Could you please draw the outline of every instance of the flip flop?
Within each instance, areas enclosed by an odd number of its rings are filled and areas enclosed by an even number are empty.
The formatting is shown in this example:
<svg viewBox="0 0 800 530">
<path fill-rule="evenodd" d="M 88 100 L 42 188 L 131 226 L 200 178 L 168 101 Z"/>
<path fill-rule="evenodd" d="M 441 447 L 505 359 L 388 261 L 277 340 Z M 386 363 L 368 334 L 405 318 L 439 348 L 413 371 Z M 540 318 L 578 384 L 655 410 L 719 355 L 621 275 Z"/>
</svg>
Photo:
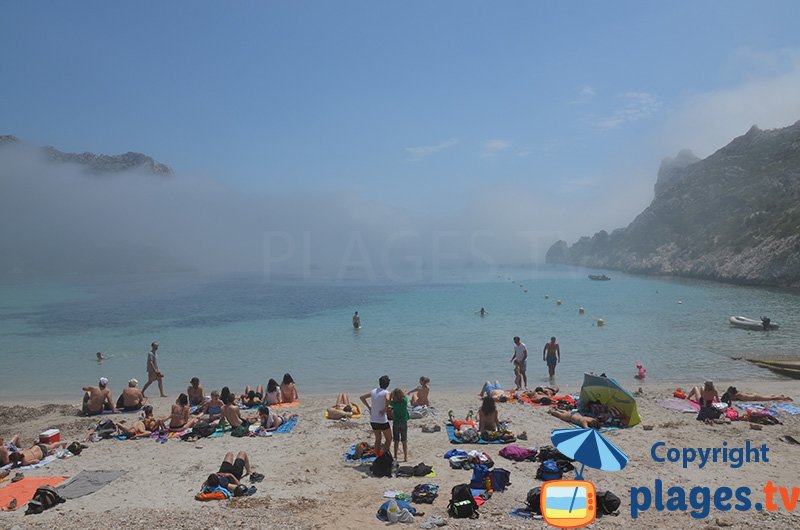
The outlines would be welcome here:
<svg viewBox="0 0 800 530">
<path fill-rule="evenodd" d="M 797 440 L 797 439 L 790 435 L 784 435 L 779 438 L 780 440 L 793 445 L 800 445 L 800 441 Z"/>
<path fill-rule="evenodd" d="M 266 477 L 262 474 L 257 472 L 253 472 L 252 474 L 251 472 L 250 479 L 251 483 L 255 483 L 260 482 Z"/>
</svg>

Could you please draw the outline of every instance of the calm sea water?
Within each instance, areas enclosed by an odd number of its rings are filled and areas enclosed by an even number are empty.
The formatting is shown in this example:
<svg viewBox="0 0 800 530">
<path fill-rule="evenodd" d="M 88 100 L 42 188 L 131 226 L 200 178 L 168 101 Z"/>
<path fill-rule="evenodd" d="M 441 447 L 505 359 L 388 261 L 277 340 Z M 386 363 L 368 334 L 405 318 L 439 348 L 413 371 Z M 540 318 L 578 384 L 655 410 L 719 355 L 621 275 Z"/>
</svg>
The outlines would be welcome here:
<svg viewBox="0 0 800 530">
<path fill-rule="evenodd" d="M 554 334 L 563 349 L 556 380 L 573 388 L 579 386 L 584 371 L 603 372 L 630 386 L 640 385 L 633 377 L 636 361 L 646 365 L 649 382 L 670 381 L 699 382 L 704 379 L 775 379 L 773 374 L 744 362 L 730 360 L 730 356 L 797 356 L 800 336 L 800 297 L 790 293 L 697 281 L 655 279 L 611 273 L 612 282 L 588 281 L 586 269 L 545 267 L 533 269 L 468 270 L 448 271 L 434 280 L 408 283 L 288 279 L 265 280 L 262 276 L 213 277 L 165 275 L 161 276 L 3 280 L 0 285 L 0 399 L 80 396 L 80 387 L 108 376 L 115 393 L 133 376 L 144 383 L 146 354 L 152 340 L 160 341 L 160 362 L 168 394 L 182 392 L 191 376 L 199 376 L 207 390 L 225 385 L 237 390 L 291 373 L 303 392 L 367 391 L 386 372 L 397 386 L 411 387 L 421 374 L 430 376 L 433 386 L 477 390 L 486 378 L 512 384 L 512 336 L 519 335 L 529 348 L 529 381 L 535 385 L 547 381 L 547 369 L 540 356 L 544 343 Z M 740 314 L 756 318 L 765 313 L 782 327 L 776 331 L 764 333 L 731 329 L 726 318 Z M 350 323 L 355 309 L 361 313 L 363 328 L 355 332 Z M 97 350 L 113 357 L 101 364 L 94 360 Z M 490 314 L 482 318 L 475 313 L 484 306 Z M 597 317 L 605 320 L 603 328 L 596 325 Z"/>
</svg>

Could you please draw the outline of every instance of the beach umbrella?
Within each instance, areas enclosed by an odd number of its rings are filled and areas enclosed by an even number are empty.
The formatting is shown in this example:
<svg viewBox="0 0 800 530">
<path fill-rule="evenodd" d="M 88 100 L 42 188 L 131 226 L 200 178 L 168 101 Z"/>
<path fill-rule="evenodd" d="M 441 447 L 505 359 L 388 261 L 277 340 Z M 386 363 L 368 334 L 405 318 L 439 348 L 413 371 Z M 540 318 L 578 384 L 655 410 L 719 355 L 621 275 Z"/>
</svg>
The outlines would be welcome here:
<svg viewBox="0 0 800 530">
<path fill-rule="evenodd" d="M 625 416 L 622 420 L 629 427 L 636 425 L 641 421 L 638 413 L 636 401 L 633 395 L 618 384 L 614 379 L 602 376 L 598 376 L 591 374 L 585 374 L 583 384 L 581 388 L 579 400 L 581 408 L 587 407 L 590 402 L 598 402 L 609 408 L 615 408 L 621 411 Z"/>
<path fill-rule="evenodd" d="M 590 428 L 583 428 L 579 429 L 560 429 L 552 431 L 551 440 L 554 446 L 558 451 L 582 464 L 581 470 L 578 474 L 578 479 L 582 478 L 583 466 L 587 466 L 604 471 L 618 471 L 624 468 L 629 459 L 626 454 L 594 429 Z"/>
</svg>

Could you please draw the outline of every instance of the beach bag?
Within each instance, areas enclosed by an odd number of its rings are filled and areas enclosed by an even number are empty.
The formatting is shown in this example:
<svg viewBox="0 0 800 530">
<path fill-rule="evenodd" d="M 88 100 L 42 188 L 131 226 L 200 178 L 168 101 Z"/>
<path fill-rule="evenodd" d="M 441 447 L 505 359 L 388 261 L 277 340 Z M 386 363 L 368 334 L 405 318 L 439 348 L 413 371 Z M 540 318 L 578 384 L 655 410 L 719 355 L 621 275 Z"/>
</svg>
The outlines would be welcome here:
<svg viewBox="0 0 800 530">
<path fill-rule="evenodd" d="M 406 510 L 411 516 L 416 515 L 416 509 L 408 503 L 402 500 L 390 499 L 381 505 L 376 514 L 376 518 L 384 522 L 413 522 L 413 516 L 410 521 L 408 520 L 403 520 L 402 511 Z"/>
<path fill-rule="evenodd" d="M 713 407 L 704 407 L 699 410 L 698 416 L 695 418 L 699 421 L 704 421 L 708 419 L 713 420 L 718 419 L 722 416 L 722 412 Z"/>
<path fill-rule="evenodd" d="M 470 458 L 466 455 L 454 455 L 449 458 L 449 462 L 451 467 L 455 469 L 461 469 L 465 467 L 465 464 L 470 463 Z"/>
<path fill-rule="evenodd" d="M 478 506 L 471 492 L 469 485 L 465 484 L 461 484 L 453 487 L 451 491 L 451 498 L 448 504 L 448 514 L 454 518 L 467 518 L 476 519 L 479 515 L 477 511 Z"/>
<path fill-rule="evenodd" d="M 410 477 L 414 476 L 414 467 L 410 466 L 399 466 L 395 472 L 395 477 Z"/>
<path fill-rule="evenodd" d="M 732 421 L 736 421 L 740 418 L 739 417 L 738 411 L 730 407 L 729 408 L 725 410 L 724 415 Z"/>
<path fill-rule="evenodd" d="M 427 465 L 423 463 L 420 463 L 412 468 L 412 472 L 413 476 L 421 477 L 429 474 L 433 471 L 433 467 Z"/>
<path fill-rule="evenodd" d="M 43 513 L 42 512 L 66 501 L 52 486 L 40 486 L 35 492 L 32 500 L 28 502 L 28 507 L 24 515 Z"/>
<path fill-rule="evenodd" d="M 489 476 L 489 469 L 486 465 L 480 464 L 476 464 L 473 470 L 471 481 L 469 485 L 471 489 L 492 489 L 487 486 L 487 476 Z"/>
<path fill-rule="evenodd" d="M 527 494 L 526 499 L 526 503 L 527 511 L 534 514 L 541 514 L 541 487 L 535 487 L 530 490 Z"/>
<path fill-rule="evenodd" d="M 538 467 L 536 474 L 536 478 L 543 481 L 558 480 L 562 479 L 563 473 L 555 460 L 546 460 Z"/>
<path fill-rule="evenodd" d="M 479 441 L 480 437 L 478 430 L 474 428 L 470 428 L 463 432 L 461 436 L 461 443 L 476 443 Z"/>
<path fill-rule="evenodd" d="M 207 437 L 214 433 L 216 429 L 216 426 L 212 425 L 206 420 L 202 420 L 194 425 L 191 432 L 199 437 Z"/>
<path fill-rule="evenodd" d="M 597 516 L 601 517 L 604 515 L 618 515 L 618 511 L 621 504 L 620 498 L 611 492 L 609 491 L 597 493 Z"/>
<path fill-rule="evenodd" d="M 537 455 L 537 450 L 529 449 L 513 445 L 512 445 L 501 448 L 499 454 L 505 458 L 516 461 L 535 460 Z"/>
<path fill-rule="evenodd" d="M 434 484 L 427 484 L 418 484 L 412 492 L 411 496 L 414 503 L 421 503 L 432 504 L 438 495 L 439 487 Z"/>
<path fill-rule="evenodd" d="M 510 483 L 510 471 L 502 468 L 495 468 L 489 472 L 492 488 L 495 491 L 504 491 Z"/>
<path fill-rule="evenodd" d="M 100 439 L 108 439 L 112 438 L 116 436 L 118 431 L 116 426 L 112 420 L 108 419 L 104 419 L 99 422 L 95 432 Z"/>
<path fill-rule="evenodd" d="M 370 467 L 370 470 L 374 477 L 391 477 L 392 475 L 393 456 L 387 451 L 383 451 L 373 462 Z"/>
<path fill-rule="evenodd" d="M 565 460 L 570 462 L 575 461 L 565 455 L 564 455 L 559 451 L 551 446 L 547 445 L 540 448 L 537 456 L 537 460 L 541 462 L 548 460 Z"/>
</svg>

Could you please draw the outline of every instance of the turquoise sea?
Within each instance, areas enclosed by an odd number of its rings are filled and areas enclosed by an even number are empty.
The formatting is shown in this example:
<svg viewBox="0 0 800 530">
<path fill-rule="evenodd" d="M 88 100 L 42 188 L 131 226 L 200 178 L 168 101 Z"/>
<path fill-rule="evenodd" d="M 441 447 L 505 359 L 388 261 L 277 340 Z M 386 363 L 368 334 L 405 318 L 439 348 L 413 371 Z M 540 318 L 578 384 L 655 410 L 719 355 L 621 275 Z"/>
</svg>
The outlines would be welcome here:
<svg viewBox="0 0 800 530">
<path fill-rule="evenodd" d="M 670 381 L 699 383 L 705 379 L 775 379 L 776 375 L 730 356 L 797 356 L 800 342 L 800 297 L 793 293 L 699 281 L 641 277 L 609 272 L 612 282 L 589 281 L 585 269 L 541 267 L 520 269 L 452 270 L 413 281 L 361 281 L 356 278 L 347 279 L 174 275 L 39 278 L 6 278 L 0 282 L 0 399 L 80 397 L 80 386 L 95 384 L 100 375 L 109 377 L 115 393 L 133 376 L 144 383 L 146 354 L 153 339 L 160 343 L 160 362 L 169 395 L 183 391 L 192 376 L 199 376 L 207 390 L 227 385 L 236 390 L 291 372 L 302 392 L 367 391 L 383 373 L 390 374 L 393 386 L 413 387 L 420 375 L 430 376 L 434 387 L 478 390 L 486 378 L 512 384 L 512 337 L 519 334 L 531 353 L 528 370 L 531 387 L 547 381 L 547 369 L 540 356 L 544 343 L 554 334 L 561 346 L 562 358 L 556 381 L 571 388 L 579 387 L 583 371 L 603 372 L 632 388 L 641 384 L 633 378 L 636 361 L 647 367 L 647 383 Z M 730 328 L 727 317 L 739 314 L 756 318 L 766 314 L 781 327 L 776 332 L 751 332 Z M 350 318 L 357 309 L 362 316 L 363 329 L 353 330 Z M 101 364 L 94 359 L 97 350 L 112 357 Z M 475 313 L 483 306 L 489 312 L 484 318 Z"/>
</svg>

